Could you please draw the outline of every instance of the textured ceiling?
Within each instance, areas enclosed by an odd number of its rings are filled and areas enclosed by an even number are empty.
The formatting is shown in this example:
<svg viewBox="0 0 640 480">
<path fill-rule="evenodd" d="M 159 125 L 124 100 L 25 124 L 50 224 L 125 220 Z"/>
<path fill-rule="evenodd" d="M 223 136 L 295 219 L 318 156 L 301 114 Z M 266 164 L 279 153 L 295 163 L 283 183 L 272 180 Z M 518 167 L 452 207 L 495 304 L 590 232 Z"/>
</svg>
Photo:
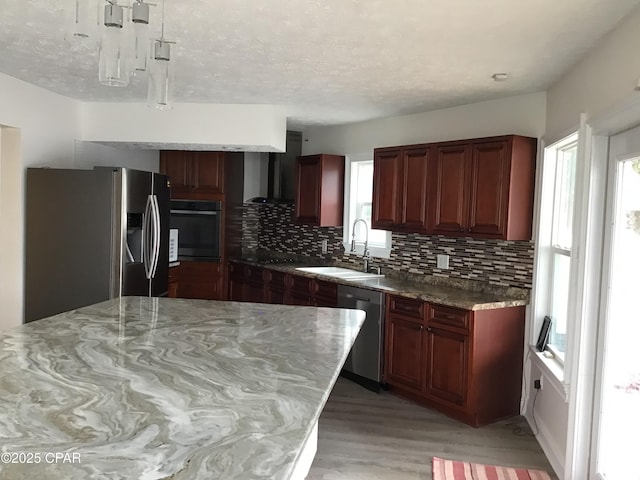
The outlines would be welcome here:
<svg viewBox="0 0 640 480">
<path fill-rule="evenodd" d="M 580 59 L 595 42 L 638 4 L 640 0 L 485 0 L 481 1 L 459 0 L 166 0 L 166 37 L 177 42 L 174 48 L 176 101 L 183 102 L 276 104 L 288 106 L 290 128 L 347 123 L 385 116 L 424 111 L 545 89 Z M 79 100 L 117 102 L 146 101 L 146 76 L 137 76 L 127 88 L 104 87 L 97 82 L 97 51 L 94 41 L 75 45 L 65 40 L 65 7 L 74 2 L 67 0 L 0 0 L 0 72 Z M 495 83 L 490 76 L 497 72 L 508 72 L 509 81 Z M 154 8 L 153 21 L 158 19 L 159 8 Z"/>
</svg>

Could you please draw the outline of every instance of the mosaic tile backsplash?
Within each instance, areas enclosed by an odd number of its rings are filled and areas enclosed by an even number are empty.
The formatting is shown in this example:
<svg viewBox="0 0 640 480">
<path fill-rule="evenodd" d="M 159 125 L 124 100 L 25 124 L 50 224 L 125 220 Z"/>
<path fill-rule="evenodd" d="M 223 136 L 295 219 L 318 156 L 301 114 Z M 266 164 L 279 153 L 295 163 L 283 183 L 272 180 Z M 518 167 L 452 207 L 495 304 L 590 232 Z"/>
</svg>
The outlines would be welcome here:
<svg viewBox="0 0 640 480">
<path fill-rule="evenodd" d="M 373 258 L 371 264 L 382 268 L 387 275 L 406 273 L 465 279 L 503 286 L 530 289 L 532 285 L 534 246 L 530 241 L 479 240 L 475 239 L 413 234 L 393 233 L 390 259 Z M 361 265 L 361 257 L 344 253 L 342 227 L 314 227 L 293 223 L 293 204 L 244 204 L 242 213 L 243 223 L 243 254 L 263 254 L 292 255 L 313 261 Z M 436 257 L 439 253 L 449 255 L 450 268 L 446 270 L 436 268 Z M 327 254 L 321 254 L 321 240 L 327 240 Z"/>
</svg>

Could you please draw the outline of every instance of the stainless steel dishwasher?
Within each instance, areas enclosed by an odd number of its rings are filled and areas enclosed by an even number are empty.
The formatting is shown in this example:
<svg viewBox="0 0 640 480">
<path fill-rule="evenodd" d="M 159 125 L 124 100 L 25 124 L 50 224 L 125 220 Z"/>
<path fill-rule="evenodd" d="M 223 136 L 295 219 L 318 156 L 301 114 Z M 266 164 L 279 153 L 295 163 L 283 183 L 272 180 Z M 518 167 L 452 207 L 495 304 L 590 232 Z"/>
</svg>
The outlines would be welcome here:
<svg viewBox="0 0 640 480">
<path fill-rule="evenodd" d="M 379 392 L 382 379 L 384 327 L 384 294 L 380 292 L 354 287 L 342 285 L 338 285 L 338 307 L 362 310 L 366 312 L 365 322 L 355 342 L 343 368 L 342 375 L 373 391 Z"/>
</svg>

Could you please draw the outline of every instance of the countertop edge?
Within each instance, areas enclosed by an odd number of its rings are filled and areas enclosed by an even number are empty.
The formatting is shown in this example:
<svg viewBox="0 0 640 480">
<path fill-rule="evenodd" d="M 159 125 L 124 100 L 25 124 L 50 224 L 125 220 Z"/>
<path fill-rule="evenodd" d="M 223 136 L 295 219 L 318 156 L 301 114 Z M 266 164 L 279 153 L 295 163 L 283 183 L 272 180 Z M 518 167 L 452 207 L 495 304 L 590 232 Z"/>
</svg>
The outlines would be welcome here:
<svg viewBox="0 0 640 480">
<path fill-rule="evenodd" d="M 364 281 L 360 280 L 347 280 L 310 272 L 295 269 L 300 265 L 295 263 L 277 264 L 266 263 L 238 258 L 230 260 L 231 262 L 248 265 L 271 270 L 283 272 L 320 280 L 341 285 L 351 286 L 390 294 L 402 297 L 415 299 L 442 305 L 473 311 L 488 310 L 524 306 L 528 305 L 529 301 L 525 299 L 513 298 L 505 298 L 505 300 L 497 300 L 485 302 L 477 302 L 461 300 L 460 301 L 444 300 L 441 298 L 421 292 L 398 291 L 391 289 L 368 284 Z M 420 289 L 420 284 L 412 284 L 411 288 Z M 450 289 L 465 292 L 464 290 L 453 287 L 445 287 Z"/>
</svg>

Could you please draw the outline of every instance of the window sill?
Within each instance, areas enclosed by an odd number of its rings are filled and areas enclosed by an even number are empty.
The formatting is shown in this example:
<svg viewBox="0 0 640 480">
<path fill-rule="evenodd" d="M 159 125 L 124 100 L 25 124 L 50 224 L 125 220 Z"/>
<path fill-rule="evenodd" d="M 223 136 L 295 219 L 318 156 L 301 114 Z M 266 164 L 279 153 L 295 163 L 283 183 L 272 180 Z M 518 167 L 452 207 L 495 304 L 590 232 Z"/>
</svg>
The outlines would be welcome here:
<svg viewBox="0 0 640 480">
<path fill-rule="evenodd" d="M 535 346 L 531 345 L 529 346 L 534 363 L 538 366 L 545 378 L 546 382 L 543 382 L 543 390 L 545 384 L 550 385 L 561 397 L 565 403 L 569 401 L 569 385 L 564 380 L 564 366 L 553 357 L 546 357 L 543 353 L 538 351 Z"/>
</svg>

